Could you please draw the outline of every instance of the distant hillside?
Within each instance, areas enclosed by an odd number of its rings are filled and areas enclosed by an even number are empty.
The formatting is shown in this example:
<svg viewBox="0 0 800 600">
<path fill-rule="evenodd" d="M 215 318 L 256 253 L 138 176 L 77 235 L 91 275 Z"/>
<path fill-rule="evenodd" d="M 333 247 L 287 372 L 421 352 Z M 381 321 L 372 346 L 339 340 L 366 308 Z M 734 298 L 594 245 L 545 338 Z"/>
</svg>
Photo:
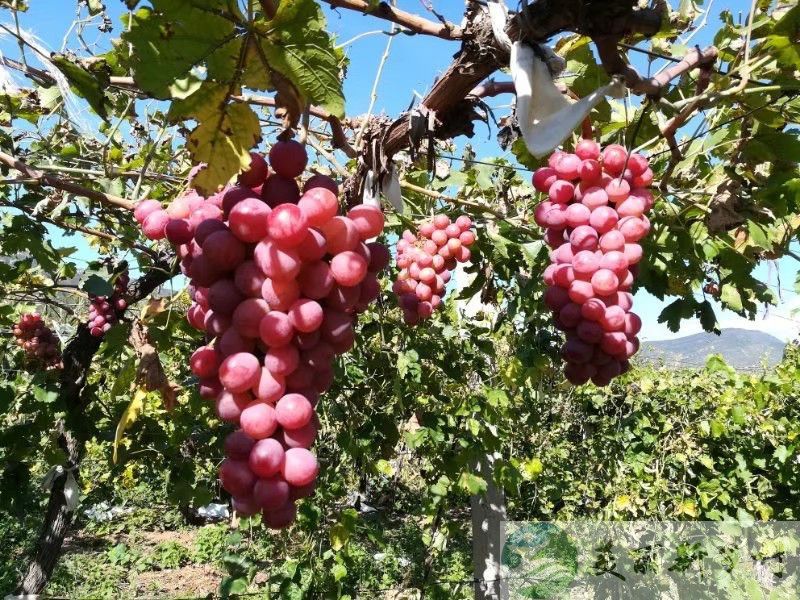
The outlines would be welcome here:
<svg viewBox="0 0 800 600">
<path fill-rule="evenodd" d="M 707 357 L 711 354 L 719 354 L 732 366 L 741 370 L 757 369 L 764 365 L 773 366 L 782 360 L 785 344 L 780 340 L 768 334 L 759 331 L 733 328 L 723 330 L 720 336 L 705 332 L 669 340 L 643 342 L 639 360 L 684 368 L 701 367 L 705 365 Z"/>
</svg>

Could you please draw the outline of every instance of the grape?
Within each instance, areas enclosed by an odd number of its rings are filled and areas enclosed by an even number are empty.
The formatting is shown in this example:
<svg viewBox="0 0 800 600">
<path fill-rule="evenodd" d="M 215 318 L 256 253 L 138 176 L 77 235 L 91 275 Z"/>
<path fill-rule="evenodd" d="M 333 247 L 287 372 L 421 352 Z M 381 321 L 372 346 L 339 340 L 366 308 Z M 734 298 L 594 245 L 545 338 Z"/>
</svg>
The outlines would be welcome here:
<svg viewBox="0 0 800 600">
<path fill-rule="evenodd" d="M 368 262 L 356 253 L 352 251 L 345 251 L 337 254 L 331 259 L 330 268 L 332 274 L 337 283 L 346 287 L 351 287 L 361 283 L 367 272 Z"/>
<path fill-rule="evenodd" d="M 255 338 L 259 337 L 259 329 L 262 319 L 269 313 L 269 306 L 265 300 L 258 298 L 247 298 L 241 302 L 234 312 L 232 318 L 232 322 L 233 326 L 240 335 L 245 338 Z"/>
<path fill-rule="evenodd" d="M 198 377 L 205 378 L 215 376 L 219 368 L 219 357 L 215 349 L 205 346 L 196 350 L 192 355 L 190 359 L 190 366 L 193 374 Z"/>
<path fill-rule="evenodd" d="M 257 298 L 262 297 L 262 289 L 266 278 L 253 260 L 246 260 L 238 266 L 234 274 L 234 282 L 237 290 L 246 297 Z"/>
<path fill-rule="evenodd" d="M 221 271 L 232 271 L 244 261 L 246 252 L 245 247 L 240 240 L 230 232 L 221 230 L 214 232 L 207 236 L 201 244 L 203 250 L 203 254 L 212 266 Z"/>
<path fill-rule="evenodd" d="M 297 512 L 297 508 L 293 501 L 287 501 L 284 505 L 279 508 L 272 510 L 265 510 L 262 516 L 264 523 L 269 527 L 273 529 L 282 529 L 290 525 L 295 520 Z"/>
<path fill-rule="evenodd" d="M 381 271 L 387 267 L 391 259 L 391 254 L 386 246 L 377 242 L 373 242 L 367 245 L 370 251 L 370 262 L 367 269 L 372 273 Z"/>
<path fill-rule="evenodd" d="M 224 460 L 220 466 L 220 480 L 224 489 L 234 496 L 245 497 L 250 495 L 256 482 L 256 478 L 251 471 L 247 462 L 240 460 L 234 460 L 229 458 Z"/>
<path fill-rule="evenodd" d="M 226 457 L 238 460 L 247 460 L 256 442 L 246 434 L 242 430 L 238 429 L 227 436 L 224 442 L 224 452 Z"/>
<path fill-rule="evenodd" d="M 291 279 L 283 280 L 274 280 L 269 278 L 265 278 L 261 290 L 261 295 L 268 304 L 270 309 L 285 311 L 300 297 L 300 288 L 297 281 Z"/>
<path fill-rule="evenodd" d="M 261 191 L 261 198 L 268 206 L 272 208 L 284 203 L 296 204 L 300 197 L 300 192 L 296 182 L 294 179 L 283 177 L 277 174 L 272 174 L 267 179 L 263 185 Z"/>
<path fill-rule="evenodd" d="M 285 452 L 285 458 L 282 473 L 285 480 L 290 484 L 297 487 L 308 485 L 316 478 L 319 468 L 316 458 L 310 451 L 304 448 L 291 448 Z"/>
<path fill-rule="evenodd" d="M 281 443 L 272 437 L 255 442 L 249 454 L 248 461 L 250 470 L 256 475 L 261 478 L 268 478 L 273 476 L 281 471 L 283 465 L 285 452 Z"/>
<path fill-rule="evenodd" d="M 140 225 L 144 222 L 147 216 L 154 212 L 162 210 L 161 203 L 156 200 L 148 199 L 138 203 L 134 209 L 134 217 Z"/>
<path fill-rule="evenodd" d="M 262 340 L 271 347 L 279 347 L 288 344 L 293 338 L 295 331 L 289 316 L 284 312 L 273 310 L 264 316 L 261 321 L 259 327 L 259 333 Z"/>
<path fill-rule="evenodd" d="M 340 216 L 336 216 L 321 226 L 321 230 L 326 239 L 328 253 L 333 254 L 354 250 L 360 241 L 359 231 L 354 222 L 349 218 Z"/>
<path fill-rule="evenodd" d="M 232 500 L 232 505 L 233 509 L 238 515 L 247 517 L 248 516 L 252 516 L 259 513 L 261 509 L 251 497 L 241 497 L 237 498 L 235 496 Z"/>
<path fill-rule="evenodd" d="M 257 153 L 251 152 L 250 155 L 251 161 L 247 170 L 239 174 L 238 181 L 240 185 L 252 188 L 263 184 L 267 177 L 269 171 L 266 161 L 263 156 Z"/>
<path fill-rule="evenodd" d="M 267 204 L 257 198 L 247 197 L 236 204 L 229 213 L 228 224 L 231 231 L 240 241 L 247 243 L 257 243 L 267 235 L 268 227 L 268 218 L 271 214 L 271 210 Z"/>
<path fill-rule="evenodd" d="M 225 358 L 219 367 L 219 378 L 223 385 L 228 391 L 236 393 L 243 392 L 252 388 L 258 383 L 260 372 L 260 365 L 258 359 L 252 353 L 244 352 L 239 352 L 231 355 Z"/>
<path fill-rule="evenodd" d="M 283 427 L 287 429 L 297 429 L 303 427 L 308 424 L 311 420 L 313 412 L 313 408 L 308 400 L 302 395 L 295 393 L 291 393 L 282 397 L 277 403 L 275 408 L 278 422 Z"/>
<path fill-rule="evenodd" d="M 329 264 L 323 261 L 315 261 L 304 265 L 298 277 L 298 282 L 303 295 L 314 300 L 320 300 L 328 295 L 335 284 L 335 280 Z"/>
<path fill-rule="evenodd" d="M 272 373 L 277 375 L 286 376 L 296 369 L 299 363 L 299 353 L 295 345 L 286 345 L 285 346 L 272 348 L 266 353 L 264 361 L 265 367 Z"/>
<path fill-rule="evenodd" d="M 309 228 L 304 239 L 296 249 L 300 259 L 305 262 L 312 262 L 320 260 L 324 257 L 327 251 L 327 246 L 325 238 L 321 232 L 313 228 Z"/>
<path fill-rule="evenodd" d="M 610 201 L 618 204 L 628 198 L 630 191 L 630 185 L 623 179 L 614 179 L 606 185 L 605 188 L 606 193 Z"/>
<path fill-rule="evenodd" d="M 270 148 L 269 155 L 269 163 L 273 170 L 280 175 L 287 178 L 297 178 L 304 170 L 308 160 L 307 154 L 303 145 L 296 141 L 290 139 L 283 141 L 278 141 Z"/>
<path fill-rule="evenodd" d="M 232 423 L 239 423 L 242 412 L 249 405 L 252 400 L 252 396 L 248 393 L 232 393 L 228 391 L 222 391 L 216 400 L 216 411 L 219 418 L 224 421 Z"/>
<path fill-rule="evenodd" d="M 309 448 L 312 446 L 317 434 L 317 426 L 312 418 L 307 424 L 302 427 L 294 429 L 288 429 L 284 428 L 282 431 L 282 440 L 284 445 L 289 448 Z"/>
<path fill-rule="evenodd" d="M 142 229 L 147 239 L 156 240 L 164 239 L 166 226 L 170 222 L 171 218 L 166 211 L 160 209 L 151 212 L 145 217 L 142 223 Z"/>
<path fill-rule="evenodd" d="M 259 400 L 256 400 L 247 405 L 241 413 L 240 420 L 240 425 L 242 429 L 247 435 L 256 440 L 260 440 L 268 438 L 276 431 L 278 426 L 275 409 L 270 403 Z"/>
<path fill-rule="evenodd" d="M 297 252 L 292 249 L 282 249 L 271 240 L 262 240 L 256 247 L 254 251 L 254 258 L 256 263 L 265 275 L 276 280 L 282 280 L 295 279 L 302 265 Z"/>
<path fill-rule="evenodd" d="M 550 187 L 558 178 L 556 171 L 552 168 L 548 167 L 544 167 L 536 170 L 533 175 L 532 182 L 533 186 L 540 192 L 547 193 Z"/>
<path fill-rule="evenodd" d="M 286 387 L 285 376 L 271 372 L 265 365 L 261 370 L 261 375 L 259 379 L 257 387 L 255 389 L 255 395 L 259 400 L 273 404 L 285 393 Z"/>
<path fill-rule="evenodd" d="M 46 369 L 52 369 L 61 367 L 61 357 L 60 342 L 52 330 L 47 326 L 39 313 L 27 313 L 21 315 L 12 330 L 16 344 L 22 348 L 28 361 L 39 364 Z M 104 322 L 101 326 L 99 336 L 103 333 L 102 329 Z"/>
<path fill-rule="evenodd" d="M 300 299 L 293 304 L 289 311 L 288 315 L 289 319 L 295 330 L 305 333 L 308 333 L 319 328 L 323 320 L 323 310 L 321 306 L 313 300 L 307 299 Z"/>
<path fill-rule="evenodd" d="M 575 189 L 575 186 L 570 182 L 562 180 L 558 180 L 549 188 L 549 197 L 551 201 L 556 204 L 562 205 L 572 200 Z"/>
<path fill-rule="evenodd" d="M 335 285 L 325 299 L 326 306 L 340 311 L 347 312 L 351 311 L 359 301 L 360 295 L 360 287 L 347 287 Z"/>
<path fill-rule="evenodd" d="M 266 511 L 273 511 L 278 510 L 285 506 L 289 500 L 290 487 L 288 483 L 279 476 L 276 476 L 257 480 L 253 488 L 253 501 Z"/>
<path fill-rule="evenodd" d="M 338 196 L 339 191 L 337 183 L 330 177 L 322 174 L 315 174 L 304 183 L 303 190 L 304 193 L 312 189 L 321 188 L 328 190 L 336 196 Z"/>
<path fill-rule="evenodd" d="M 198 385 L 199 389 L 199 393 L 202 398 L 210 400 L 215 399 L 224 391 L 221 383 L 216 375 L 215 377 L 205 378 L 200 378 Z"/>
<path fill-rule="evenodd" d="M 255 343 L 253 339 L 241 336 L 235 327 L 232 327 L 219 336 L 216 343 L 216 347 L 219 353 L 224 357 L 241 352 L 252 352 L 255 347 Z"/>
<path fill-rule="evenodd" d="M 243 295 L 239 291 L 233 280 L 228 278 L 218 280 L 209 287 L 208 298 L 208 302 L 211 309 L 218 314 L 230 316 L 244 299 Z"/>
<path fill-rule="evenodd" d="M 228 217 L 235 206 L 246 199 L 250 198 L 258 200 L 258 196 L 251 188 L 242 186 L 233 186 L 224 191 L 221 200 L 221 208 L 225 217 Z"/>
<path fill-rule="evenodd" d="M 336 216 L 338 209 L 338 200 L 336 194 L 330 190 L 322 187 L 315 187 L 307 190 L 299 200 L 297 206 L 305 217 L 309 225 L 315 227 L 322 227 L 333 218 Z"/>
<path fill-rule="evenodd" d="M 599 144 L 595 141 L 590 139 L 582 139 L 576 144 L 575 153 L 580 159 L 596 159 L 600 156 L 601 148 Z"/>
<path fill-rule="evenodd" d="M 557 176 L 563 180 L 573 180 L 578 178 L 582 162 L 581 158 L 573 154 L 564 153 L 560 156 L 556 163 L 555 169 Z"/>
<path fill-rule="evenodd" d="M 304 214 L 299 207 L 293 204 L 286 203 L 277 205 L 268 216 L 267 221 L 267 229 L 270 237 L 279 248 L 292 248 L 297 246 L 305 239 L 308 229 L 308 223 Z"/>
<path fill-rule="evenodd" d="M 167 224 L 164 231 L 165 235 L 169 242 L 175 245 L 185 244 L 192 240 L 194 236 L 193 228 L 188 220 L 182 218 L 178 219 L 172 218 Z"/>
<path fill-rule="evenodd" d="M 202 221 L 195 227 L 194 234 L 194 240 L 197 245 L 193 247 L 195 250 L 191 256 L 197 256 L 197 251 L 201 251 L 201 245 L 210 234 L 219 231 L 228 231 L 228 227 L 221 221 L 216 219 L 207 219 Z"/>
<path fill-rule="evenodd" d="M 348 212 L 347 217 L 352 220 L 356 227 L 362 240 L 366 240 L 378 236 L 382 232 L 384 225 L 384 217 L 382 211 L 376 207 L 362 204 L 354 207 Z M 456 237 L 460 232 L 458 230 Z"/>
</svg>

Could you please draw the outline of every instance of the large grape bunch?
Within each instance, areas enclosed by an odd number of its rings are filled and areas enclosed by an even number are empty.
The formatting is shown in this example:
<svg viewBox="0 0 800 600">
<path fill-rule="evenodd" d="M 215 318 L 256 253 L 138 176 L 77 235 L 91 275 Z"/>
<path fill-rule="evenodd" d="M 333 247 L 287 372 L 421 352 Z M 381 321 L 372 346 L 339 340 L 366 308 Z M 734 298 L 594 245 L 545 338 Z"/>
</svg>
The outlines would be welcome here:
<svg viewBox="0 0 800 600">
<path fill-rule="evenodd" d="M 383 230 L 384 218 L 380 208 L 360 205 L 339 216 L 338 186 L 329 176 L 315 175 L 304 182 L 301 195 L 297 180 L 308 164 L 305 148 L 293 139 L 275 142 L 269 153 L 269 165 L 263 156 L 253 153 L 251 167 L 239 176 L 238 184 L 206 199 L 192 191 L 174 200 L 166 210 L 148 200 L 137 207 L 137 216 L 148 238 L 166 238 L 178 247 L 182 270 L 190 279 L 193 302 L 186 315 L 191 326 L 206 332 L 207 343 L 193 352 L 190 368 L 199 379 L 200 396 L 214 402 L 219 418 L 238 427 L 225 439 L 225 459 L 219 468 L 222 485 L 232 495 L 234 508 L 240 515 L 262 514 L 265 525 L 281 529 L 294 521 L 297 500 L 312 493 L 319 469 L 315 455 L 310 450 L 320 426 L 314 410 L 320 395 L 332 386 L 334 358 L 353 347 L 355 317 L 380 295 L 377 273 L 387 266 L 391 256 L 385 246 L 373 241 Z"/>
<path fill-rule="evenodd" d="M 555 326 L 567 333 L 561 354 L 566 363 L 565 376 L 572 383 L 578 385 L 591 381 L 598 386 L 608 385 L 612 379 L 630 369 L 629 360 L 638 350 L 641 319 L 631 311 L 633 298 L 630 292 L 642 255 L 642 247 L 637 243 L 649 233 L 650 224 L 645 214 L 653 205 L 653 196 L 647 189 L 653 182 L 653 173 L 645 157 L 636 153 L 629 154 L 623 146 L 611 145 L 602 150 L 595 141 L 584 139 L 577 144 L 574 154 L 557 151 L 549 159 L 549 166 L 538 169 L 533 176 L 533 186 L 549 197 L 535 208 L 535 221 L 545 230 L 545 240 L 551 249 L 551 263 L 544 272 L 546 305 L 553 311 Z"/>
<path fill-rule="evenodd" d="M 57 368 L 61 367 L 61 352 L 59 339 L 51 329 L 47 327 L 39 313 L 27 313 L 21 315 L 18 321 L 13 328 L 13 333 L 17 345 L 23 349 L 28 360 L 39 363 L 47 369 Z"/>
<path fill-rule="evenodd" d="M 122 272 L 116 278 L 114 284 L 114 291 L 111 297 L 90 295 L 90 307 L 87 325 L 92 336 L 101 337 L 118 321 L 118 317 L 127 307 L 126 297 L 129 281 L 128 272 Z"/>
<path fill-rule="evenodd" d="M 430 220 L 426 221 L 420 225 L 416 234 L 409 230 L 405 230 L 397 244 L 397 253 L 396 264 L 400 270 L 393 287 L 403 314 L 404 322 L 409 325 L 414 325 L 431 316 L 434 310 L 441 306 L 446 287 L 451 278 L 451 272 L 457 264 L 469 261 L 471 257 L 470 246 L 475 242 L 476 236 L 472 228 L 472 221 L 467 215 L 461 215 L 453 223 L 446 214 L 437 214 Z"/>
</svg>

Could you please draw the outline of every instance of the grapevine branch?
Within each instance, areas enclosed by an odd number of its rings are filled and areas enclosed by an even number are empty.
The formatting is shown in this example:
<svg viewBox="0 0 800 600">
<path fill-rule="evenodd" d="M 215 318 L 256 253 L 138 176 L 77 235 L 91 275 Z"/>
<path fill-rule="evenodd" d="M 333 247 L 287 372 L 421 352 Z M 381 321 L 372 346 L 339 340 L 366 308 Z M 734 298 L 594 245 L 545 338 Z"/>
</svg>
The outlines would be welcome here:
<svg viewBox="0 0 800 600">
<path fill-rule="evenodd" d="M 365 0 L 325 0 L 332 8 L 344 8 L 390 21 L 403 27 L 415 33 L 429 35 L 448 40 L 458 40 L 463 38 L 463 32 L 461 28 L 446 21 L 437 23 L 408 12 L 400 10 L 383 1 L 376 4 Z"/>
<path fill-rule="evenodd" d="M 31 181 L 43 186 L 51 187 L 91 199 L 107 205 L 118 207 L 131 211 L 136 203 L 121 197 L 88 188 L 68 180 L 62 179 L 36 169 L 28 165 L 23 161 L 3 152 L 0 152 L 0 163 L 18 171 Z"/>
</svg>

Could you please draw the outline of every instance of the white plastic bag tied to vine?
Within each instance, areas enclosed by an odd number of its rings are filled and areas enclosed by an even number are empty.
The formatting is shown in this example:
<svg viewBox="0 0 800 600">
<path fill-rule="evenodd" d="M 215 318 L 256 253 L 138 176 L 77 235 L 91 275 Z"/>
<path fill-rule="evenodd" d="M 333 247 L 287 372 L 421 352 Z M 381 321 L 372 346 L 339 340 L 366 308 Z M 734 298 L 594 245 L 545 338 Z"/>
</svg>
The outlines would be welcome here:
<svg viewBox="0 0 800 600">
<path fill-rule="evenodd" d="M 380 181 L 380 187 L 377 183 L 376 176 L 372 170 L 368 170 L 364 183 L 362 197 L 363 204 L 381 208 L 381 204 L 380 193 L 384 196 L 389 203 L 396 211 L 401 213 L 403 210 L 403 202 L 400 185 L 398 169 L 392 165 L 387 173 L 383 175 Z"/>
<path fill-rule="evenodd" d="M 516 113 L 518 125 L 528 151 L 537 158 L 550 154 L 557 147 L 577 128 L 595 106 L 607 96 L 620 97 L 624 94 L 624 87 L 621 82 L 616 81 L 601 87 L 582 99 L 573 103 L 561 93 L 552 77 L 564 69 L 564 61 L 547 46 L 539 45 L 539 51 L 547 57 L 546 62 L 539 57 L 533 47 L 520 41 L 512 43 L 505 32 L 507 10 L 502 0 L 492 0 L 488 5 L 493 31 L 498 43 L 510 51 L 510 68 L 516 92 Z"/>
</svg>

